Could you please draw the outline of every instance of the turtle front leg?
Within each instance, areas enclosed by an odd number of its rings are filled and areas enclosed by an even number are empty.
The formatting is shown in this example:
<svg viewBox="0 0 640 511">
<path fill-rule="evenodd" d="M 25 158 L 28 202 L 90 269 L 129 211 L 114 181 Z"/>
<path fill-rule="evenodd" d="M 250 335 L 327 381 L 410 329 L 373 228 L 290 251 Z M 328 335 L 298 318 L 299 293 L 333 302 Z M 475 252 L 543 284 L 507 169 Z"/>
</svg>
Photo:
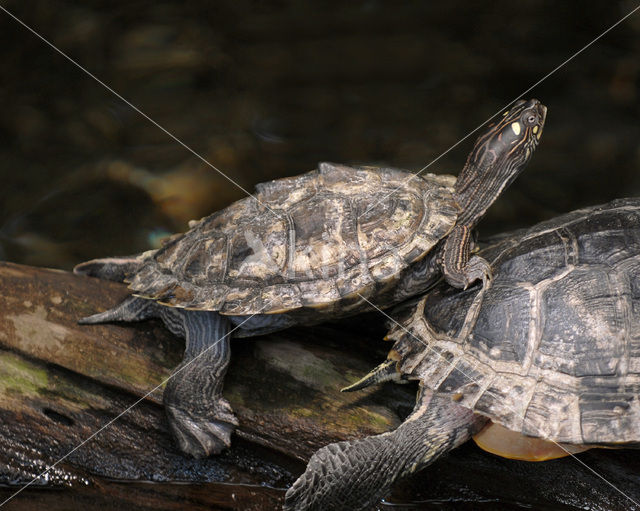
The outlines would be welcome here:
<svg viewBox="0 0 640 511">
<path fill-rule="evenodd" d="M 354 441 L 345 441 L 331 444 L 317 451 L 311 458 L 305 471 L 286 493 L 284 509 L 288 511 L 327 511 L 368 509 L 386 495 L 395 481 L 428 465 L 444 453 L 464 443 L 486 423 L 486 419 L 475 415 L 468 409 L 456 404 L 448 396 L 435 396 L 429 391 L 421 388 L 415 409 L 410 417 L 394 431 Z"/>
<path fill-rule="evenodd" d="M 199 458 L 219 452 L 231 444 L 230 438 L 238 422 L 229 404 L 222 396 L 223 384 L 230 358 L 230 324 L 228 319 L 215 312 L 205 311 L 186 311 L 179 309 L 163 307 L 160 316 L 167 327 L 175 334 L 185 338 L 186 346 L 183 360 L 176 370 L 177 374 L 169 380 L 164 391 L 163 399 L 170 428 L 183 452 Z"/>
<path fill-rule="evenodd" d="M 482 280 L 483 286 L 493 277 L 489 263 L 482 257 L 475 255 L 471 256 L 472 241 L 472 233 L 470 228 L 465 225 L 457 225 L 448 236 L 445 242 L 442 254 L 442 269 L 445 280 L 453 287 L 465 289 L 478 280 Z"/>
</svg>

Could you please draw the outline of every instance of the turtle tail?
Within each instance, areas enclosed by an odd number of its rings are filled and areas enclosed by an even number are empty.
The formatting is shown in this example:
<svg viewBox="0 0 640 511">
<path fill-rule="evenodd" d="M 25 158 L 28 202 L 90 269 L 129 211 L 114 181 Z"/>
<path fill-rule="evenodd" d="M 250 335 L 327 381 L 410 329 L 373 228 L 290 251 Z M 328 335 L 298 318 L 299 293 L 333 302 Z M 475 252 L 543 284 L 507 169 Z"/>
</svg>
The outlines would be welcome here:
<svg viewBox="0 0 640 511">
<path fill-rule="evenodd" d="M 138 255 L 135 256 L 94 259 L 80 264 L 74 267 L 73 272 L 77 274 L 100 278 L 101 279 L 122 282 L 135 273 L 139 268 L 144 260 Z"/>
<path fill-rule="evenodd" d="M 159 316 L 158 310 L 159 306 L 153 301 L 135 296 L 130 296 L 117 306 L 104 312 L 85 317 L 78 320 L 78 324 L 96 324 L 110 322 L 117 322 L 122 321 L 126 322 L 139 321 Z"/>
</svg>

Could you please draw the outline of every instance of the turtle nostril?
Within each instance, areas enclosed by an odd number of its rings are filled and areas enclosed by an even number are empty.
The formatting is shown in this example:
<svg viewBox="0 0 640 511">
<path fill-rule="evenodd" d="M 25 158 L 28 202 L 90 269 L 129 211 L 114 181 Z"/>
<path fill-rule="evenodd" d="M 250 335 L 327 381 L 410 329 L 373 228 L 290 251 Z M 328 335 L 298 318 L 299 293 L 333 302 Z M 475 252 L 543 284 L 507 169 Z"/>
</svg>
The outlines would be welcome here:
<svg viewBox="0 0 640 511">
<path fill-rule="evenodd" d="M 539 106 L 540 104 L 539 100 L 535 99 L 531 99 L 527 102 L 526 107 L 527 108 L 535 108 Z"/>
</svg>

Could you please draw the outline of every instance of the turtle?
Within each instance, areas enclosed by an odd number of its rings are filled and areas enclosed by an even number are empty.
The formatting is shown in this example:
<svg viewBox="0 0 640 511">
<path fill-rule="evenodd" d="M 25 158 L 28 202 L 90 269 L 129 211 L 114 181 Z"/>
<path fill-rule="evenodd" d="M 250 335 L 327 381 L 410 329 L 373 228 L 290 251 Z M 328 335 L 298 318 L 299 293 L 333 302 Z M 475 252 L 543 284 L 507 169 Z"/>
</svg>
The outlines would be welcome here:
<svg viewBox="0 0 640 511">
<path fill-rule="evenodd" d="M 636 197 L 572 212 L 523 230 L 494 238 L 478 253 L 491 263 L 495 277 L 485 286 L 461 290 L 440 283 L 422 297 L 400 307 L 387 338 L 395 342 L 385 362 L 346 390 L 355 390 L 377 382 L 418 380 L 419 386 L 415 409 L 396 430 L 375 436 L 331 444 L 320 449 L 310 458 L 306 470 L 286 493 L 284 510 L 355 510 L 368 508 L 386 494 L 396 480 L 416 471 L 473 437 L 481 448 L 508 458 L 538 461 L 564 456 L 593 447 L 640 447 L 640 201 Z"/>
<path fill-rule="evenodd" d="M 164 390 L 163 400 L 170 428 L 182 451 L 195 457 L 207 456 L 228 447 L 237 419 L 221 391 L 230 356 L 230 338 L 260 335 L 296 325 L 306 325 L 366 311 L 370 301 L 386 308 L 422 292 L 443 276 L 452 286 L 465 287 L 491 279 L 491 269 L 486 261 L 473 253 L 473 227 L 506 186 L 523 170 L 538 145 L 546 117 L 546 107 L 534 99 L 518 101 L 478 138 L 458 178 L 430 174 L 419 176 L 394 168 L 357 167 L 321 162 L 314 171 L 257 185 L 255 194 L 190 224 L 190 231 L 172 236 L 161 248 L 132 256 L 97 259 L 76 265 L 74 273 L 128 283 L 131 293 L 122 303 L 110 310 L 81 319 L 82 324 L 161 318 L 167 328 L 187 341 L 183 360 Z"/>
</svg>

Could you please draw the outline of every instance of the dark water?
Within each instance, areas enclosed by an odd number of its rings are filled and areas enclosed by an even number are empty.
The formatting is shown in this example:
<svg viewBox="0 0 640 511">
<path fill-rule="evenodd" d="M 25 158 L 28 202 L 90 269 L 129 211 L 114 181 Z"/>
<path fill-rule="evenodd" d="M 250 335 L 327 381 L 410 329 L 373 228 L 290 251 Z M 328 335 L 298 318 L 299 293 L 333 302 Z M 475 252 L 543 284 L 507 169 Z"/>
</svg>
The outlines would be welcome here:
<svg viewBox="0 0 640 511">
<path fill-rule="evenodd" d="M 14 511 L 49 508 L 58 509 L 100 509 L 104 511 L 119 511 L 125 509 L 134 509 L 138 511 L 163 511 L 185 509 L 200 511 L 215 509 L 242 509 L 248 511 L 257 511 L 275 509 L 283 504 L 284 490 L 252 485 L 215 483 L 201 484 L 164 484 L 125 482 L 105 482 L 102 488 L 76 488 L 72 491 L 56 490 L 29 490 L 6 505 L 6 509 Z"/>
<path fill-rule="evenodd" d="M 5 6 L 248 191 L 257 182 L 310 170 L 320 161 L 381 164 L 419 170 L 615 22 L 635 5 L 629 2 L 473 2 L 290 2 L 268 1 L 166 2 L 42 2 L 7 1 Z M 3 259 L 64 268 L 91 256 L 133 252 L 150 247 L 165 233 L 184 228 L 187 220 L 201 216 L 244 196 L 243 192 L 3 13 L 0 52 L 3 74 L 0 90 L 0 250 Z M 529 224 L 577 207 L 637 194 L 640 187 L 638 60 L 640 16 L 630 18 L 526 95 L 538 97 L 550 108 L 542 144 L 531 165 L 491 211 L 481 227 L 484 234 Z M 429 171 L 458 173 L 472 144 L 473 135 L 429 167 Z"/>
<path fill-rule="evenodd" d="M 39 0 L 24 2 L 8 0 L 3 5 L 249 192 L 257 182 L 310 170 L 321 160 L 398 166 L 418 171 L 635 7 L 630 1 L 597 2 L 507 1 L 488 2 L 278 1 L 189 1 L 79 2 Z M 4 13 L 0 13 L 0 259 L 65 269 L 94 256 L 132 253 L 156 246 L 163 235 L 185 228 L 186 223 L 244 196 L 243 192 Z M 569 210 L 640 193 L 640 14 L 634 15 L 526 95 L 544 102 L 550 109 L 541 146 L 527 170 L 491 210 L 480 228 L 483 234 L 524 226 Z M 458 173 L 472 144 L 473 135 L 429 167 L 429 172 Z M 281 490 L 214 489 L 224 495 L 256 493 L 255 501 L 268 508 L 281 497 Z M 163 486 L 150 507 L 173 510 L 173 490 Z M 85 496 L 59 492 L 63 508 L 76 508 Z M 29 493 L 34 506 L 52 502 L 40 491 Z M 528 504 L 504 497 L 502 508 Z"/>
</svg>

